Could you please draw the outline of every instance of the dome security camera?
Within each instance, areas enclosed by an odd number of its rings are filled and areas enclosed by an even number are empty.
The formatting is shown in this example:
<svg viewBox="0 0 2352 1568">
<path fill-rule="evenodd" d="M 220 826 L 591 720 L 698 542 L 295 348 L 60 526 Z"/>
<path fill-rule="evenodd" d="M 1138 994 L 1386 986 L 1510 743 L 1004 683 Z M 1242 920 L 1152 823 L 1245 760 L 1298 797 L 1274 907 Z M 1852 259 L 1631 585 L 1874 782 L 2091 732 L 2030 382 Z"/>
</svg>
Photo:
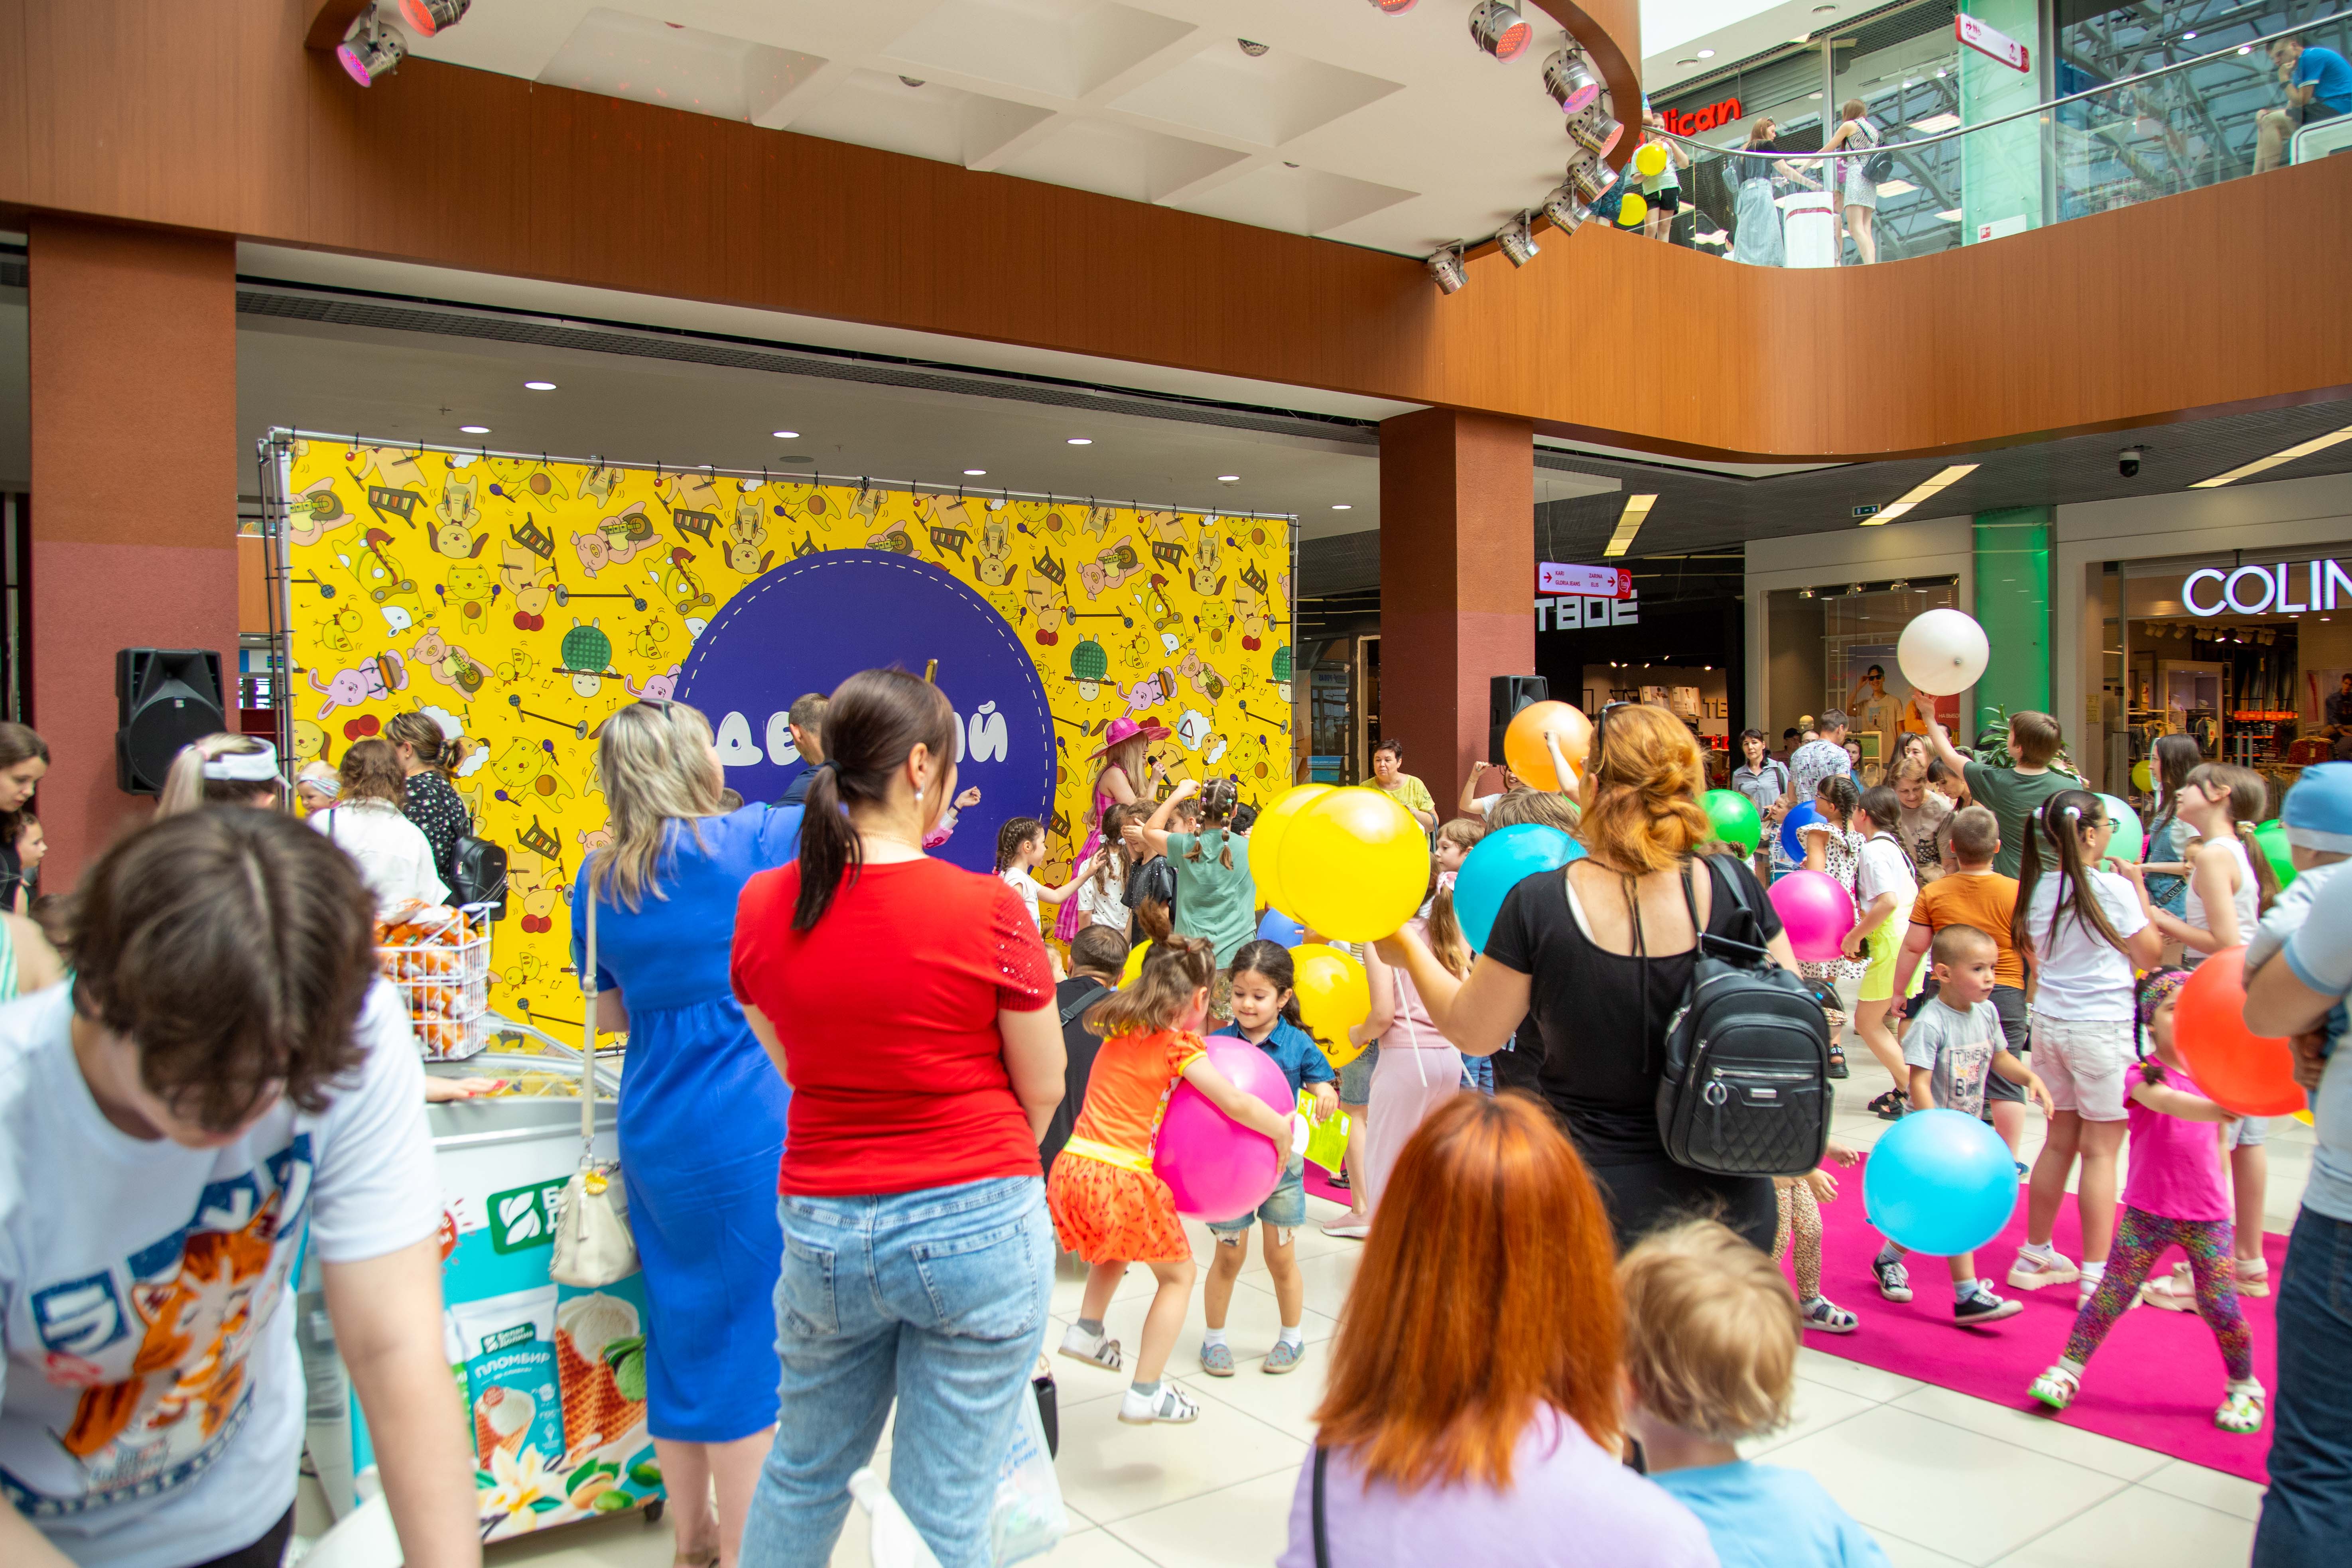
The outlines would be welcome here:
<svg viewBox="0 0 2352 1568">
<path fill-rule="evenodd" d="M 2139 475 L 2145 449 L 2136 446 L 2122 449 L 2118 456 L 2118 472 L 2123 479 L 2134 479 Z"/>
</svg>

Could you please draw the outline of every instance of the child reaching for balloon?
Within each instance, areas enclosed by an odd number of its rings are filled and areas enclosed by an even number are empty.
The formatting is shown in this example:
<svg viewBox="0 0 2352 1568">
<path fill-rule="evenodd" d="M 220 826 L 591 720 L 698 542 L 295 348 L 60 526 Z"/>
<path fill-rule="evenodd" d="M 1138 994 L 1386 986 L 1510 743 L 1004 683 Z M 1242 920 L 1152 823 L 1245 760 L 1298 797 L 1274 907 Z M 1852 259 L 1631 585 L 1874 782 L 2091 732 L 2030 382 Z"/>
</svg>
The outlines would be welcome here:
<svg viewBox="0 0 2352 1568">
<path fill-rule="evenodd" d="M 2231 1283 L 2232 1206 L 2222 1184 L 2217 1124 L 2233 1120 L 2231 1113 L 2201 1094 L 2174 1049 L 2174 1005 L 2189 972 L 2169 968 L 2148 978 L 2137 1000 L 2138 1064 L 2129 1097 L 2131 1157 L 2115 1247 L 2098 1289 L 2081 1308 L 2061 1359 L 2030 1384 L 2032 1397 L 2063 1411 L 2077 1397 L 2088 1361 L 2166 1251 L 2179 1244 L 2189 1258 L 2199 1313 L 2214 1333 L 2229 1380 L 2213 1424 L 2225 1432 L 2252 1436 L 2262 1427 L 2266 1392 L 2253 1374 L 2251 1337 Z M 2152 1042 L 2154 1060 L 2143 1054 Z"/>
<path fill-rule="evenodd" d="M 1195 1275 L 1192 1251 L 1169 1188 L 1152 1171 L 1154 1146 L 1165 1105 L 1178 1080 L 1190 1083 L 1224 1115 L 1288 1152 L 1293 1120 L 1238 1088 L 1210 1064 L 1201 1035 L 1217 968 L 1207 942 L 1171 934 L 1154 942 L 1134 982 L 1088 1013 L 1087 1027 L 1105 1039 L 1093 1068 L 1083 1109 L 1047 1183 L 1047 1197 L 1062 1247 L 1078 1253 L 1090 1266 L 1079 1318 L 1065 1334 L 1059 1353 L 1116 1371 L 1122 1367 L 1120 1346 L 1107 1334 L 1102 1318 L 1130 1261 L 1145 1263 L 1158 1279 L 1158 1290 L 1145 1318 L 1131 1382 L 1118 1417 L 1128 1424 L 1190 1423 L 1198 1417 L 1198 1405 L 1161 1374 L 1183 1319 Z"/>
<path fill-rule="evenodd" d="M 1954 923 L 1938 930 L 1929 949 L 1937 991 L 1907 1032 L 1902 1049 L 1908 1074 L 1908 1102 L 1916 1110 L 1938 1108 L 1982 1118 L 1989 1074 L 1996 1073 L 2022 1087 L 2048 1110 L 2049 1096 L 2040 1079 L 2009 1050 L 1999 1016 L 1991 1002 L 2000 948 L 1993 937 L 1973 927 Z M 2003 1320 L 2022 1311 L 2022 1303 L 1998 1296 L 1976 1272 L 1972 1248 L 1948 1256 L 1954 1292 L 1954 1323 L 1975 1327 Z M 1889 1239 L 1872 1264 L 1883 1296 L 1893 1302 L 1909 1302 L 1913 1293 L 1903 1258 L 1908 1249 Z"/>
<path fill-rule="evenodd" d="M 1057 906 L 1078 891 L 1094 865 L 1094 858 L 1079 865 L 1068 884 L 1048 889 L 1030 875 L 1045 856 L 1046 838 L 1045 825 L 1037 818 L 1023 816 L 1009 819 L 999 831 L 996 851 L 996 874 L 1021 896 L 1033 923 L 1038 920 L 1041 902 Z M 1096 853 L 1098 858 L 1104 851 L 1098 848 Z"/>
<path fill-rule="evenodd" d="M 1841 1334 L 1853 1331 L 1859 1323 L 1855 1314 L 1831 1302 L 1822 1292 L 1822 1228 L 1819 1204 L 1836 1200 L 1838 1188 L 1825 1163 L 1801 1177 L 1775 1179 L 1779 1215 L 1772 1256 L 1775 1262 L 1792 1258 L 1800 1312 L 1804 1329 Z M 1851 1166 L 1860 1159 L 1860 1150 L 1831 1139 L 1826 1145 L 1826 1158 Z"/>
<path fill-rule="evenodd" d="M 1303 1358 L 1304 1279 L 1297 1264 L 1294 1237 L 1306 1220 L 1305 1155 L 1292 1154 L 1274 1192 L 1251 1213 L 1209 1225 L 1218 1246 L 1202 1292 L 1206 1329 L 1200 1359 L 1205 1373 L 1228 1378 L 1235 1373 L 1235 1360 L 1226 1340 L 1225 1323 L 1234 1289 L 1245 1261 L 1250 1228 L 1262 1223 L 1264 1253 L 1282 1323 L 1276 1343 L 1262 1360 L 1260 1371 L 1275 1375 L 1294 1371 Z M 1257 1047 L 1283 1072 L 1294 1100 L 1304 1090 L 1311 1089 L 1318 1122 L 1337 1112 L 1336 1071 L 1302 1025 L 1296 996 L 1294 963 L 1290 952 L 1273 941 L 1252 940 L 1239 950 L 1230 971 L 1233 1022 L 1216 1034 L 1244 1039 Z"/>
</svg>

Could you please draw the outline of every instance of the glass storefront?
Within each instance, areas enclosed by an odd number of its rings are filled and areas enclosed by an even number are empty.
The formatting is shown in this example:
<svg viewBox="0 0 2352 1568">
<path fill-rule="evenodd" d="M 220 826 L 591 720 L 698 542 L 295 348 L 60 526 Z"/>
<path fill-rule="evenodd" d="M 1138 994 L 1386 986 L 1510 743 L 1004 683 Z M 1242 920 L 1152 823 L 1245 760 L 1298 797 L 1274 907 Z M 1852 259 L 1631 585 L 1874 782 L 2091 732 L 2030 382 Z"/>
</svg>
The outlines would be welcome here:
<svg viewBox="0 0 2352 1568">
<path fill-rule="evenodd" d="M 1902 630 L 1917 616 L 1933 607 L 1958 607 L 1956 579 L 1940 577 L 1775 590 L 1767 603 L 1768 712 L 1750 721 L 1766 731 L 1776 752 L 1781 750 L 1780 733 L 1833 708 L 1849 715 L 1849 738 L 1861 748 L 1860 779 L 1865 787 L 1884 780 L 1885 767 L 1906 733 L 1925 731 L 1913 711 L 1913 692 L 1902 676 L 1895 651 Z M 1970 693 L 1928 699 L 1937 720 L 1962 738 L 1975 723 L 1967 708 Z"/>
</svg>

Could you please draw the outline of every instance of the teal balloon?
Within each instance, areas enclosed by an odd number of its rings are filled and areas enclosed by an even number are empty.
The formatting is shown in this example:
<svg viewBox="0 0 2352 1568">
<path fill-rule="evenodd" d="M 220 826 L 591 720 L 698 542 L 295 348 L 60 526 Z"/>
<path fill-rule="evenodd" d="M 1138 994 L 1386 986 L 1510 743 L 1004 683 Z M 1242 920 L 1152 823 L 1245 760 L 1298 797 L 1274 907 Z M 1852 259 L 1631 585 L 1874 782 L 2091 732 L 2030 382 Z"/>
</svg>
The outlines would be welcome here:
<svg viewBox="0 0 2352 1568">
<path fill-rule="evenodd" d="M 1559 869 L 1585 854 L 1583 847 L 1564 831 L 1542 824 L 1518 824 L 1487 833 L 1467 856 L 1457 875 L 1453 891 L 1455 915 L 1468 946 L 1474 951 L 1483 951 L 1509 889 L 1528 877 Z"/>
<path fill-rule="evenodd" d="M 1714 827 L 1715 837 L 1721 841 L 1737 844 L 1752 854 L 1759 847 L 1763 829 L 1761 817 L 1756 804 L 1742 793 L 1726 789 L 1710 789 L 1702 796 L 1701 804 Z"/>
<path fill-rule="evenodd" d="M 2274 818 L 2256 826 L 2253 835 L 2256 843 L 2272 867 L 2282 889 L 2293 882 L 2297 874 L 2292 861 L 2291 850 L 2282 821 Z"/>
<path fill-rule="evenodd" d="M 1934 1108 L 1905 1115 L 1880 1138 L 1868 1155 L 1864 1175 L 1864 1202 L 1868 1222 L 1890 1240 L 1926 1255 L 1948 1258 L 1981 1247 L 2000 1233 L 2014 1211 L 2019 1182 L 2008 1146 L 1987 1122 L 1956 1110 Z"/>
<path fill-rule="evenodd" d="M 2138 863 L 2143 858 L 2147 835 L 2140 819 L 2130 805 L 2117 796 L 2102 793 L 2098 796 L 2104 805 L 2107 818 L 2116 825 L 2107 847 L 2107 858 L 2128 863 Z"/>
</svg>

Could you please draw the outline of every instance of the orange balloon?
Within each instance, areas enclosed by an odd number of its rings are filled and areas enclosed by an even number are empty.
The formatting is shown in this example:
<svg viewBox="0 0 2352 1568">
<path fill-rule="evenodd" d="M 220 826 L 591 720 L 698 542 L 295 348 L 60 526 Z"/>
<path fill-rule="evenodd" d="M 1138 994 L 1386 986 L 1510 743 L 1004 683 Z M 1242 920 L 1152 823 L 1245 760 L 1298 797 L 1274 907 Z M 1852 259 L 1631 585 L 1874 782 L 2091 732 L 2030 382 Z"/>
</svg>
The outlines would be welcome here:
<svg viewBox="0 0 2352 1568">
<path fill-rule="evenodd" d="M 1591 747 L 1591 725 L 1582 711 L 1566 703 L 1548 700 L 1531 705 L 1512 717 L 1505 735 L 1505 759 L 1512 772 L 1530 787 L 1546 791 L 1574 790 L 1578 781 L 1572 776 L 1563 784 L 1558 777 L 1543 739 L 1548 731 L 1558 737 L 1560 751 L 1573 773 L 1585 765 Z"/>
<path fill-rule="evenodd" d="M 2229 1110 L 2248 1116 L 2286 1115 L 2305 1108 L 2305 1095 L 2293 1080 L 2293 1053 L 2285 1039 L 2255 1036 L 2244 1025 L 2243 946 L 2216 952 L 2202 962 L 2183 986 L 2175 1005 L 2174 1045 L 2204 1094 Z"/>
</svg>

